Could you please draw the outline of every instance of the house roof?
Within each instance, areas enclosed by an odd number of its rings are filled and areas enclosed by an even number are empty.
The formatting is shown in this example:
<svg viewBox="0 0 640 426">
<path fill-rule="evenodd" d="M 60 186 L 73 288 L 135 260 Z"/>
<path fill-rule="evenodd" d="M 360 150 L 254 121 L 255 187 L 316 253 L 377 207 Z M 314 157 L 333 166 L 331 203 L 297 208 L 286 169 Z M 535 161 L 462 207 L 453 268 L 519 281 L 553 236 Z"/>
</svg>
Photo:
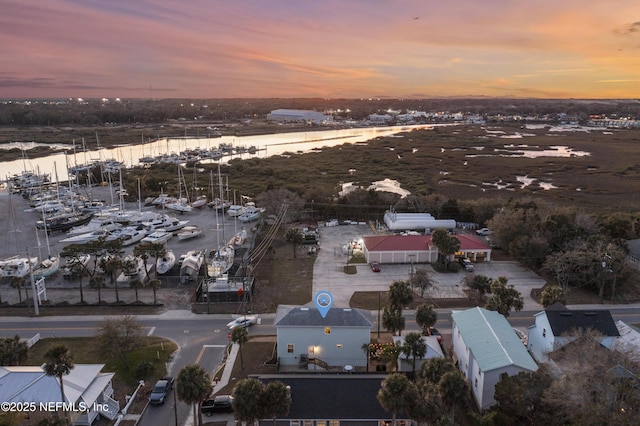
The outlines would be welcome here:
<svg viewBox="0 0 640 426">
<path fill-rule="evenodd" d="M 390 420 L 392 417 L 391 413 L 383 409 L 376 397 L 382 381 L 388 376 L 369 374 L 365 375 L 273 375 L 259 376 L 258 378 L 265 383 L 272 381 L 280 381 L 291 387 L 292 404 L 288 415 L 277 418 L 294 420 L 307 419 L 374 420 Z M 397 419 L 406 419 L 410 418 L 404 413 L 399 413 Z"/>
<path fill-rule="evenodd" d="M 61 401 L 60 383 L 56 377 L 46 375 L 41 366 L 9 366 L 0 368 L 0 400 L 8 402 L 20 402 L 57 402 Z M 63 377 L 66 401 L 76 403 L 81 399 L 89 404 L 93 403 L 114 375 L 114 373 L 99 373 L 105 365 L 101 364 L 76 364 L 69 374 Z"/>
<path fill-rule="evenodd" d="M 431 235 L 382 235 L 378 236 L 366 236 L 362 238 L 364 244 L 369 252 L 374 251 L 422 251 L 429 250 L 431 244 Z M 460 242 L 460 251 L 483 250 L 489 250 L 488 245 L 484 243 L 473 235 L 461 234 L 455 235 Z"/>
<path fill-rule="evenodd" d="M 640 332 L 618 319 L 615 324 L 619 331 L 620 335 L 616 342 L 615 349 L 628 355 L 637 362 L 640 362 Z"/>
<path fill-rule="evenodd" d="M 425 356 L 421 359 L 438 358 L 444 358 L 444 354 L 436 336 L 421 336 L 422 339 L 426 345 L 426 351 Z M 393 343 L 397 346 L 403 346 L 405 341 L 405 336 L 392 336 Z M 407 360 L 412 359 L 405 353 L 401 353 L 400 358 Z"/>
<path fill-rule="evenodd" d="M 294 306 L 280 305 L 277 310 L 276 317 L 274 321 L 274 326 L 289 326 L 306 327 L 311 326 L 352 327 L 362 327 L 371 328 L 373 324 L 371 320 L 371 316 L 369 312 L 364 310 L 353 308 L 330 308 L 324 319 L 316 307 L 308 305 L 302 306 Z"/>
<path fill-rule="evenodd" d="M 486 372 L 513 365 L 531 371 L 536 371 L 538 367 L 517 335 L 505 317 L 497 312 L 477 307 L 463 311 L 452 311 L 452 319 L 460 332 L 461 336 L 467 347 L 471 351 L 481 370 Z"/>
<path fill-rule="evenodd" d="M 591 329 L 599 332 L 605 336 L 618 336 L 620 335 L 611 314 L 608 310 L 572 310 L 568 309 L 564 310 L 546 309 L 545 313 L 547 317 L 554 336 L 560 336 L 567 333 L 571 333 L 574 329 L 582 330 Z"/>
</svg>

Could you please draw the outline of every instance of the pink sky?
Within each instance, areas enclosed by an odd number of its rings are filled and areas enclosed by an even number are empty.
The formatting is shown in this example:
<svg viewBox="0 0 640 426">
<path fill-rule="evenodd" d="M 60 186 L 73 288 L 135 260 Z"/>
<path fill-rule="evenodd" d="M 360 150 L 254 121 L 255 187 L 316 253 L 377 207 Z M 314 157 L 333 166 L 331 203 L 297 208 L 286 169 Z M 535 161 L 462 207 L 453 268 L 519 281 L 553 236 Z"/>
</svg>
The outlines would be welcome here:
<svg viewBox="0 0 640 426">
<path fill-rule="evenodd" d="M 474 96 L 562 98 L 640 98 L 640 1 L 607 2 L 591 0 L 537 0 L 526 2 L 503 0 L 458 0 L 445 2 L 429 0 L 252 0 L 0 0 L 0 98 L 68 97 L 147 98 L 308 97 L 343 98 Z"/>
</svg>

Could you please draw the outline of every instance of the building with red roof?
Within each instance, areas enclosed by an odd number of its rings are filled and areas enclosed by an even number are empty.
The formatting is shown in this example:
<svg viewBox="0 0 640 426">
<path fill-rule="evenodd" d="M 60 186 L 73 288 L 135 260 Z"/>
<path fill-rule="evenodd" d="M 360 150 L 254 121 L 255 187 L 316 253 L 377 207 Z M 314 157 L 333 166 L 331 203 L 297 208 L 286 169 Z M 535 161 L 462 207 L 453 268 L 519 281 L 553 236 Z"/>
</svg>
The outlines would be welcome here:
<svg viewBox="0 0 640 426">
<path fill-rule="evenodd" d="M 397 263 L 436 263 L 438 255 L 438 249 L 431 243 L 431 235 L 378 235 L 376 236 L 366 236 L 362 238 L 364 255 L 368 263 L 375 261 L 383 264 Z M 491 261 L 491 248 L 475 236 L 466 234 L 455 235 L 460 242 L 460 249 L 454 257 L 466 257 L 475 262 Z"/>
</svg>

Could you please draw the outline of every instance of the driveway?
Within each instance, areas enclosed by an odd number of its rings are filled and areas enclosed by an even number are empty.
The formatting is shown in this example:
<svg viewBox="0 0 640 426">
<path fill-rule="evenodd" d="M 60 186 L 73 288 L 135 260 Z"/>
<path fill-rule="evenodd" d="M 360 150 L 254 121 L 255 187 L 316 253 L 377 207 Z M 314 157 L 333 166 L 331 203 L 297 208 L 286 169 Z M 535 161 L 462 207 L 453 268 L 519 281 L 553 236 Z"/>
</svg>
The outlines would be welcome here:
<svg viewBox="0 0 640 426">
<path fill-rule="evenodd" d="M 313 286 L 312 295 L 321 290 L 329 291 L 334 298 L 333 307 L 348 307 L 354 291 L 387 291 L 392 282 L 398 280 L 408 280 L 410 276 L 410 264 L 381 264 L 381 272 L 373 272 L 367 264 L 356 264 L 357 274 L 345 274 L 343 269 L 348 259 L 342 248 L 350 241 L 358 241 L 361 237 L 375 233 L 368 225 L 357 225 L 353 224 L 320 228 L 320 247 L 314 267 Z M 495 278 L 502 276 L 508 277 L 508 284 L 513 284 L 523 297 L 526 311 L 543 308 L 530 297 L 531 289 L 543 287 L 545 280 L 516 261 L 493 261 L 475 264 L 475 273 Z M 434 298 L 452 298 L 465 297 L 461 282 L 467 273 L 462 271 L 458 273 L 436 273 L 430 265 L 415 265 L 427 269 L 436 283 L 429 293 Z"/>
</svg>

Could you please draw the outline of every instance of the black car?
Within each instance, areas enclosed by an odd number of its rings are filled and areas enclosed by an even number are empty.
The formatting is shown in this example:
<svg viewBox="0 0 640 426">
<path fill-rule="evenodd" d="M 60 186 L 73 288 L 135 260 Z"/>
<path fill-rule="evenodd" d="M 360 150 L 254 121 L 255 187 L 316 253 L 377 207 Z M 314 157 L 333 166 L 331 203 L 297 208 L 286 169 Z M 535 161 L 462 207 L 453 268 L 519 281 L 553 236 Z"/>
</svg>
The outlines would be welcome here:
<svg viewBox="0 0 640 426">
<path fill-rule="evenodd" d="M 215 413 L 222 412 L 232 412 L 233 408 L 234 398 L 230 395 L 219 395 L 214 397 L 216 398 L 206 400 L 201 403 L 201 413 L 210 416 Z"/>
<path fill-rule="evenodd" d="M 166 377 L 157 381 L 153 388 L 149 398 L 149 403 L 152 405 L 159 405 L 164 404 L 167 398 L 173 387 L 174 379 L 173 377 Z"/>
</svg>

